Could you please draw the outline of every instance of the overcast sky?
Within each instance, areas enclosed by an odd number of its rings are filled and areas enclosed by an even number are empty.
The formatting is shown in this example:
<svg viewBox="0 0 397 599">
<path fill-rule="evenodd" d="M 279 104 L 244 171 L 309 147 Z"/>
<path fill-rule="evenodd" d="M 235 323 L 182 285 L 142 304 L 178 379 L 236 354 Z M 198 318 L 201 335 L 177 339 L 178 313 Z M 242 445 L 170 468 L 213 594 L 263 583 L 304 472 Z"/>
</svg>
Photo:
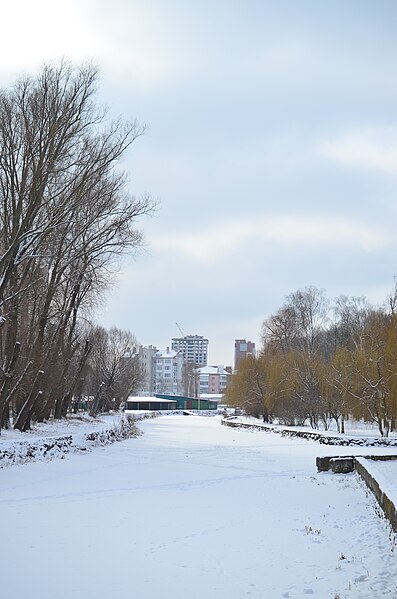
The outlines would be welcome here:
<svg viewBox="0 0 397 599">
<path fill-rule="evenodd" d="M 148 125 L 148 133 L 134 144 L 124 162 L 132 194 L 150 193 L 162 203 L 156 218 L 141 221 L 148 250 L 137 259 L 123 262 L 116 289 L 108 293 L 106 306 L 96 315 L 100 324 L 132 330 L 141 343 L 166 347 L 179 332 L 176 323 L 187 333 L 209 337 L 209 363 L 232 364 L 235 338 L 245 337 L 259 343 L 262 320 L 278 309 L 288 293 L 309 285 L 325 289 L 331 299 L 341 294 L 366 297 L 374 304 L 382 303 L 392 288 L 397 270 L 397 4 L 396 0 L 164 0 L 71 0 L 63 4 L 47 0 L 21 0 L 2 6 L 2 35 L 0 41 L 0 85 L 7 86 L 22 72 L 36 74 L 41 64 L 64 56 L 78 63 L 88 58 L 101 66 L 100 101 L 109 105 L 112 114 L 140 120 Z"/>
</svg>

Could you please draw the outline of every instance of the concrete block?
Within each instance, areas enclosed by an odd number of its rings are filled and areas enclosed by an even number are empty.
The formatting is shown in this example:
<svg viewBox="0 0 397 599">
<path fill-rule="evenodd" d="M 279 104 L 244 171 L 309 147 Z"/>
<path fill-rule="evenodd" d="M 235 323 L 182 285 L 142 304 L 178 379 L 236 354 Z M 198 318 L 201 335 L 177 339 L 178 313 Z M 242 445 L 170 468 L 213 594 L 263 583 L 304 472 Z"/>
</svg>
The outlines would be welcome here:
<svg viewBox="0 0 397 599">
<path fill-rule="evenodd" d="M 342 457 L 334 458 L 330 459 L 330 465 L 332 472 L 337 473 L 346 473 L 353 472 L 355 468 L 355 459 L 349 456 L 347 457 Z"/>
</svg>

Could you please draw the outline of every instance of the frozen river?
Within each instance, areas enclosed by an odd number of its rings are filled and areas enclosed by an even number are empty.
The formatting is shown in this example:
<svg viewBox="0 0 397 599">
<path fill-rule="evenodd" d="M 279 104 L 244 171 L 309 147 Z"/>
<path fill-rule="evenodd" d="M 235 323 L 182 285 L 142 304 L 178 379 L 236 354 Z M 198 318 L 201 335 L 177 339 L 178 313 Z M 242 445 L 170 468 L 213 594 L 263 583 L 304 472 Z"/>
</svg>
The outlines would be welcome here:
<svg viewBox="0 0 397 599">
<path fill-rule="evenodd" d="M 141 422 L 142 436 L 83 454 L 71 454 L 48 463 L 41 462 L 0 470 L 0 503 L 1 525 L 0 550 L 1 596 L 5 599 L 169 599 L 263 599 L 315 597 L 319 599 L 372 599 L 397 596 L 397 560 L 387 524 L 376 515 L 373 501 L 355 475 L 335 475 L 315 472 L 315 456 L 333 450 L 299 439 L 286 439 L 274 434 L 221 427 L 219 419 L 196 416 L 169 416 Z"/>
</svg>

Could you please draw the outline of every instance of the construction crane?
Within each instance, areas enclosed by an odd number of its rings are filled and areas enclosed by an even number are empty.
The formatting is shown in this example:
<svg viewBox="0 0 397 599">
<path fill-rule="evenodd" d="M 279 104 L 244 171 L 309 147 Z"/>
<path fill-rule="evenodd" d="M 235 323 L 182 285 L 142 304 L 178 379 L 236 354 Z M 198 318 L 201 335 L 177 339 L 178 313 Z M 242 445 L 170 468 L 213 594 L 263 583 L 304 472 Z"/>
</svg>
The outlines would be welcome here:
<svg viewBox="0 0 397 599">
<path fill-rule="evenodd" d="M 177 322 L 175 323 L 180 332 L 182 336 L 182 337 L 186 337 L 186 335 L 179 324 Z"/>
</svg>

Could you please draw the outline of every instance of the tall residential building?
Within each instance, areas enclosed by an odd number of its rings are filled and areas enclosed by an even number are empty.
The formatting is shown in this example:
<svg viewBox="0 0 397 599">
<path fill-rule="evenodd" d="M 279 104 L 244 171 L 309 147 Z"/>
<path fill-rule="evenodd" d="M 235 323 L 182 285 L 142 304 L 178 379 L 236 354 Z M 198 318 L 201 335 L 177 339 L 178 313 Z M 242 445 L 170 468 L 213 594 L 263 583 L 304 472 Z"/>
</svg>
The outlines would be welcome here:
<svg viewBox="0 0 397 599">
<path fill-rule="evenodd" d="M 238 371 L 238 366 L 241 360 L 250 355 L 255 357 L 255 343 L 244 339 L 235 339 L 234 360 L 234 369 Z"/>
<path fill-rule="evenodd" d="M 209 341 L 202 336 L 196 335 L 189 335 L 179 338 L 172 338 L 171 346 L 173 351 L 180 352 L 184 359 L 188 364 L 192 364 L 199 367 L 208 365 L 207 364 L 208 345 Z"/>
<path fill-rule="evenodd" d="M 168 348 L 164 351 L 158 351 L 153 357 L 153 389 L 154 393 L 177 395 L 182 394 L 183 374 L 183 367 L 184 361 L 181 352 L 173 351 Z"/>
</svg>

